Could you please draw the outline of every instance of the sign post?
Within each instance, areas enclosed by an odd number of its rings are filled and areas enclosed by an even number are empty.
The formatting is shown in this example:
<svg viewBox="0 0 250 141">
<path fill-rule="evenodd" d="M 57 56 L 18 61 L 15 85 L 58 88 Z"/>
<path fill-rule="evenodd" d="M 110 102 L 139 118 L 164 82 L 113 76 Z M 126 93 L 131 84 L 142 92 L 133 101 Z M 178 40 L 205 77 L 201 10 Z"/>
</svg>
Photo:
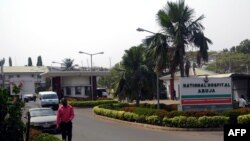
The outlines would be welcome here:
<svg viewBox="0 0 250 141">
<path fill-rule="evenodd" d="M 180 85 L 180 91 L 181 97 L 180 95 L 181 101 L 181 106 L 182 110 L 186 111 L 189 110 L 219 110 L 232 109 L 232 93 L 231 78 L 208 78 L 207 76 L 204 78 L 181 78 Z"/>
</svg>

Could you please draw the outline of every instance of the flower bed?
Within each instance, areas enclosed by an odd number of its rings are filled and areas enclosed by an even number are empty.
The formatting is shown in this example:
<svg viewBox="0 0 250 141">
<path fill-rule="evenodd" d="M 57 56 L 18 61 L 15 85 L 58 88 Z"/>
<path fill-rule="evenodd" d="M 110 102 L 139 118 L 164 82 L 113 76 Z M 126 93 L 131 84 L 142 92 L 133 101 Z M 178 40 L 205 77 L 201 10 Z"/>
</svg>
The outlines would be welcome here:
<svg viewBox="0 0 250 141">
<path fill-rule="evenodd" d="M 118 119 L 135 122 L 157 125 L 173 127 L 188 128 L 212 128 L 223 127 L 224 124 L 250 124 L 250 108 L 245 108 L 229 110 L 222 112 L 208 110 L 206 111 L 178 111 L 173 108 L 168 108 L 174 105 L 160 105 L 166 110 L 160 109 L 156 109 L 155 105 L 151 104 L 142 104 L 137 107 L 134 105 L 130 105 L 126 103 L 116 103 L 114 104 L 106 104 L 95 107 L 94 111 L 96 114 L 105 116 Z"/>
<path fill-rule="evenodd" d="M 172 127 L 187 128 L 210 128 L 222 127 L 223 125 L 228 123 L 228 117 L 222 116 L 215 116 L 207 117 L 209 116 L 197 117 L 177 116 L 173 118 L 169 118 L 165 117 L 163 118 L 159 116 L 155 115 L 146 116 L 144 115 L 140 115 L 135 113 L 122 111 L 113 110 L 109 109 L 101 108 L 99 106 L 95 106 L 93 110 L 96 114 L 105 116 L 118 119 L 134 122 L 144 123 L 156 125 Z"/>
</svg>

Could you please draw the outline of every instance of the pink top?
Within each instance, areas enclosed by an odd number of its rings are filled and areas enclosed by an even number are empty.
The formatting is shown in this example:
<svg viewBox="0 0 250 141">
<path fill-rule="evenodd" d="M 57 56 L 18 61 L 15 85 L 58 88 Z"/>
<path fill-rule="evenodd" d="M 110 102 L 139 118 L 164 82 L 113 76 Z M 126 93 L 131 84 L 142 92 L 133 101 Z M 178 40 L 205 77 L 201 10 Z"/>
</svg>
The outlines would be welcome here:
<svg viewBox="0 0 250 141">
<path fill-rule="evenodd" d="M 62 122 L 68 122 L 73 120 L 74 116 L 74 111 L 72 106 L 71 105 L 67 105 L 67 107 L 61 106 L 59 108 L 57 114 L 57 127 L 59 127 L 59 124 Z"/>
</svg>

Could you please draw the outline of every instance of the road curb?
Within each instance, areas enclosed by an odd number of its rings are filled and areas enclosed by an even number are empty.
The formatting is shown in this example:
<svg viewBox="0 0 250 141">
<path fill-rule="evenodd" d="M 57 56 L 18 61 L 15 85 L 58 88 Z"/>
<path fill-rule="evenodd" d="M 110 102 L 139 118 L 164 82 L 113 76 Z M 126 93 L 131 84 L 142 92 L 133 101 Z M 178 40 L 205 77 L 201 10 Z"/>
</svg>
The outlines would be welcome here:
<svg viewBox="0 0 250 141">
<path fill-rule="evenodd" d="M 98 115 L 95 114 L 95 117 L 107 120 L 110 120 L 116 122 L 122 123 L 127 125 L 138 126 L 146 128 L 161 130 L 170 131 L 223 131 L 223 128 L 180 128 L 170 127 L 160 126 L 147 124 L 134 122 L 125 121 L 121 120 L 108 117 L 104 116 Z"/>
</svg>

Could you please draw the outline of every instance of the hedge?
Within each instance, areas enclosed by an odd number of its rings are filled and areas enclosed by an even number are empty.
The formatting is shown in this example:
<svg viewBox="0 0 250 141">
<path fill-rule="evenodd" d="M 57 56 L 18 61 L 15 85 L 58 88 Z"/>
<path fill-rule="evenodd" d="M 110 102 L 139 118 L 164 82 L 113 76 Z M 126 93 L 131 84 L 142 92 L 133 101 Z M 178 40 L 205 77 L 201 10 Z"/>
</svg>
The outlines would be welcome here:
<svg viewBox="0 0 250 141">
<path fill-rule="evenodd" d="M 103 108 L 101 108 L 97 106 L 93 108 L 93 110 L 96 114 L 105 116 L 118 119 L 135 122 L 152 124 L 155 125 L 184 128 L 210 128 L 221 127 L 225 124 L 228 124 L 229 117 L 221 116 L 209 116 L 195 117 L 177 116 L 173 118 L 169 118 L 167 117 L 161 118 L 160 116 L 154 115 L 147 116 L 143 115 L 136 114 L 136 113 L 121 111 L 112 110 Z"/>
<path fill-rule="evenodd" d="M 97 101 L 69 101 L 69 104 L 73 106 L 74 107 L 75 107 L 90 108 L 98 105 L 105 104 L 117 103 L 117 101 L 113 100 L 99 100 Z"/>
<path fill-rule="evenodd" d="M 237 120 L 239 124 L 246 124 L 250 125 L 250 114 L 246 115 L 244 115 L 238 116 Z"/>
</svg>

